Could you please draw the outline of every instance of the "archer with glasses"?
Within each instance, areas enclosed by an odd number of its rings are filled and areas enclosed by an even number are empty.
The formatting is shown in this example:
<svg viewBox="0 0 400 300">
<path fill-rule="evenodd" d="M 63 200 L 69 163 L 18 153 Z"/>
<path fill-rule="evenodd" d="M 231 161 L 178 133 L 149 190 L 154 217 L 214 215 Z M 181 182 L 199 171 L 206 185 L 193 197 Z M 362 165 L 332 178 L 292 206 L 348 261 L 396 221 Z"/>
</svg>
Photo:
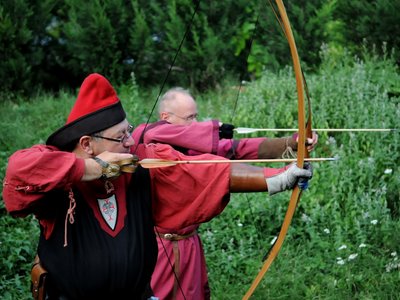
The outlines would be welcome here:
<svg viewBox="0 0 400 300">
<path fill-rule="evenodd" d="M 297 147 L 297 135 L 280 138 L 254 138 L 232 139 L 234 126 L 215 120 L 203 122 L 198 122 L 198 110 L 196 101 L 189 91 L 178 86 L 167 91 L 160 99 L 158 106 L 159 121 L 152 124 L 141 124 L 134 131 L 133 135 L 135 139 L 149 143 L 165 143 L 188 155 L 198 155 L 204 153 L 212 153 L 230 159 L 280 158 L 286 152 L 296 151 Z M 155 270 L 152 277 L 151 285 L 155 295 L 162 299 L 168 300 L 177 299 L 210 299 L 210 291 L 207 272 L 206 261 L 201 240 L 198 232 L 199 224 L 183 227 L 164 228 L 160 226 L 155 227 L 158 245 L 158 258 Z M 309 140 L 308 150 L 312 151 L 319 137 L 314 133 L 313 138 Z"/>
<path fill-rule="evenodd" d="M 302 177 L 309 181 L 313 171 L 292 165 L 281 169 L 259 167 L 243 164 L 179 164 L 172 167 L 147 169 L 138 164 L 128 172 L 123 170 L 119 163 L 127 160 L 136 161 L 148 158 L 179 161 L 193 159 L 216 159 L 220 157 L 209 154 L 189 157 L 165 144 L 135 144 L 135 140 L 130 134 L 132 127 L 127 120 L 125 111 L 114 89 L 104 76 L 96 73 L 89 75 L 83 82 L 76 101 L 68 117 L 67 122 L 48 137 L 46 143 L 19 150 L 10 156 L 3 182 L 3 198 L 7 211 L 14 217 L 33 215 L 37 218 L 40 229 L 37 252 L 39 260 L 34 264 L 47 272 L 44 286 L 32 277 L 34 299 L 65 300 L 94 299 L 148 299 L 154 295 L 149 284 L 157 259 L 157 244 L 154 225 L 164 228 L 182 228 L 208 221 L 222 212 L 228 203 L 230 192 L 257 192 L 267 191 L 271 194 L 294 188 Z"/>
<path fill-rule="evenodd" d="M 112 141 L 123 144 L 130 138 L 134 129 L 134 126 L 130 124 L 129 123 L 128 127 L 121 132 L 118 132 L 116 138 L 106 137 L 102 135 L 103 133 L 101 132 L 97 132 L 99 133 L 92 134 L 92 137 Z"/>
</svg>

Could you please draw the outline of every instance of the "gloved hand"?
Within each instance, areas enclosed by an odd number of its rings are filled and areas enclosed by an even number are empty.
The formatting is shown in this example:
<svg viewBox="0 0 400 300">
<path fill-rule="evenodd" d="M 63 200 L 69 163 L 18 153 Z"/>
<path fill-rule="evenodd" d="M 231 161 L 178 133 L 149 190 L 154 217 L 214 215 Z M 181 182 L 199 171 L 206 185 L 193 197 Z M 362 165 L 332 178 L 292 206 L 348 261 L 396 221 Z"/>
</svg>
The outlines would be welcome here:
<svg viewBox="0 0 400 300">
<path fill-rule="evenodd" d="M 283 172 L 277 175 L 271 177 L 265 178 L 268 186 L 268 191 L 270 195 L 290 189 L 294 188 L 297 182 L 302 190 L 308 188 L 308 181 L 312 178 L 313 172 L 311 164 L 307 162 L 304 163 L 304 169 L 300 168 L 294 163 L 287 169 Z"/>
<path fill-rule="evenodd" d="M 311 172 L 311 177 L 309 178 L 300 177 L 298 181 L 298 185 L 301 190 L 305 190 L 307 189 L 309 185 L 309 181 L 312 177 L 313 170 L 312 167 L 311 163 L 307 162 L 305 162 L 303 166 L 303 169 L 310 170 Z"/>
<path fill-rule="evenodd" d="M 223 123 L 219 128 L 219 138 L 222 139 L 232 139 L 233 137 L 233 129 L 235 128 L 234 125 L 230 124 L 227 124 Z"/>
</svg>

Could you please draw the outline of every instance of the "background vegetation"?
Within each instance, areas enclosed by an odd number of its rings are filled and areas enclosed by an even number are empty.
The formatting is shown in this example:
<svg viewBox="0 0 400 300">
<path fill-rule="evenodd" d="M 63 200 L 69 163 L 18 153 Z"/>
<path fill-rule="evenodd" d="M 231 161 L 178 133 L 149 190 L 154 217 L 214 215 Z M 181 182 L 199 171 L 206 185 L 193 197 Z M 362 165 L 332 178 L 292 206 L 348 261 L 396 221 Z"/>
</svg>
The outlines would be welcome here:
<svg viewBox="0 0 400 300">
<path fill-rule="evenodd" d="M 400 135 L 397 131 L 388 133 L 320 133 L 318 149 L 312 154 L 316 157 L 340 157 L 336 162 L 314 163 L 315 173 L 309 189 L 304 193 L 281 251 L 256 291 L 253 299 L 399 299 L 400 267 L 399 255 L 400 251 L 400 196 L 399 187 Z M 400 96 L 392 92 L 399 89 L 400 76 L 393 57 L 389 54 L 382 56 L 366 52 L 360 57 L 345 55 L 339 59 L 331 54 L 331 49 L 322 49 L 320 58 L 322 63 L 317 73 L 305 74 L 312 98 L 314 128 L 397 128 L 400 117 Z M 207 259 L 213 299 L 241 299 L 261 266 L 261 260 L 279 230 L 283 220 L 290 192 L 270 197 L 265 193 L 235 194 L 223 214 L 200 227 Z M 293 71 L 288 67 L 276 72 L 264 70 L 259 79 L 245 84 L 238 97 L 237 82 L 227 81 L 219 88 L 195 94 L 199 103 L 201 119 L 217 117 L 236 126 L 290 128 L 297 126 L 297 102 Z M 29 101 L 3 101 L 0 106 L 1 121 L 0 132 L 0 179 L 3 179 L 8 156 L 17 149 L 44 142 L 48 135 L 63 124 L 76 96 L 75 92 L 60 92 L 57 96 L 40 92 Z M 13 219 L 8 215 L 1 200 L 0 205 L 0 294 L 3 299 L 29 299 L 29 270 L 36 251 L 38 228 L 35 218 Z M 122 102 L 134 124 L 145 122 L 158 93 L 158 88 L 142 89 L 132 77 L 129 83 L 117 88 Z M 237 110 L 232 110 L 237 100 Z M 270 132 L 269 137 L 278 135 Z"/>
<path fill-rule="evenodd" d="M 278 22 L 268 1 L 227 0 L 217 1 L 181 0 L 98 0 L 92 1 L 70 0 L 2 0 L 0 4 L 0 91 L 10 91 L 29 96 L 40 87 L 46 90 L 58 90 L 62 87 L 78 87 L 87 73 L 100 72 L 115 82 L 128 83 L 133 71 L 140 86 L 160 84 L 160 78 L 164 78 L 170 68 L 178 48 L 182 47 L 168 78 L 169 84 L 195 87 L 202 90 L 219 85 L 221 79 L 230 76 L 243 79 L 258 78 L 264 69 L 277 70 L 288 63 L 288 49 Z M 358 54 L 364 45 L 371 50 L 375 45 L 386 43 L 388 49 L 399 49 L 400 43 L 399 1 L 380 0 L 370 1 L 316 0 L 289 0 L 285 2 L 302 60 L 306 69 L 316 70 L 320 63 L 319 51 L 322 45 L 329 44 L 336 55 L 341 55 L 345 48 Z M 0 100 L 13 96 L 6 92 Z M 399 54 L 395 53 L 395 60 L 400 63 Z M 383 54 L 379 46 L 377 52 Z"/>
<path fill-rule="evenodd" d="M 87 73 L 98 72 L 104 74 L 117 89 L 125 108 L 134 124 L 146 122 L 165 79 L 167 87 L 177 85 L 191 88 L 199 103 L 201 119 L 217 118 L 237 126 L 281 128 L 297 127 L 297 103 L 293 72 L 287 44 L 268 1 L 223 0 L 219 1 L 175 0 L 88 1 L 71 0 L 2 0 L 0 6 L 0 180 L 3 181 L 7 159 L 15 150 L 44 142 L 49 135 L 63 124 L 76 97 L 78 87 Z M 387 133 L 319 133 L 319 145 L 313 155 L 317 157 L 339 156 L 340 161 L 314 164 L 315 174 L 310 187 L 303 195 L 282 250 L 256 291 L 253 299 L 400 299 L 398 288 L 400 281 L 400 219 L 399 131 Z M 311 94 L 314 128 L 398 128 L 400 116 L 399 37 L 399 19 L 400 1 L 287 0 L 286 6 Z M 261 260 L 280 228 L 288 204 L 289 192 L 270 197 L 265 194 L 234 194 L 230 204 L 220 216 L 200 227 L 208 264 L 213 299 L 241 299 L 262 264 Z M 36 249 L 38 230 L 37 221 L 31 216 L 24 219 L 11 219 L 0 200 L 0 299 L 29 299 L 29 272 Z M 272 132 L 267 136 L 279 136 Z"/>
</svg>

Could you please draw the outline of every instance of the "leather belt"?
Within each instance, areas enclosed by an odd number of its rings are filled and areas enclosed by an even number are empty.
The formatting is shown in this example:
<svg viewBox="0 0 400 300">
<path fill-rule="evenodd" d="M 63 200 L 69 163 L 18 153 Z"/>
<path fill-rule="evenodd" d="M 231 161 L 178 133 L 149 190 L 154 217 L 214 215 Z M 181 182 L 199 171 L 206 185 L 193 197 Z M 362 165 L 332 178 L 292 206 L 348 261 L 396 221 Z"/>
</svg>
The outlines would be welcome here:
<svg viewBox="0 0 400 300">
<path fill-rule="evenodd" d="M 173 298 L 171 299 L 176 299 L 180 278 L 180 253 L 178 245 L 178 241 L 188 238 L 197 234 L 197 230 L 193 230 L 193 231 L 189 233 L 184 235 L 180 235 L 175 233 L 159 233 L 156 229 L 155 231 L 159 238 L 173 242 L 172 243 L 174 259 L 174 275 L 175 273 L 174 279 Z"/>
<path fill-rule="evenodd" d="M 195 230 L 187 234 L 183 235 L 181 235 L 173 233 L 161 233 L 157 232 L 158 236 L 163 239 L 171 241 L 177 241 L 182 240 L 195 235 L 196 233 L 197 235 L 197 230 Z"/>
</svg>

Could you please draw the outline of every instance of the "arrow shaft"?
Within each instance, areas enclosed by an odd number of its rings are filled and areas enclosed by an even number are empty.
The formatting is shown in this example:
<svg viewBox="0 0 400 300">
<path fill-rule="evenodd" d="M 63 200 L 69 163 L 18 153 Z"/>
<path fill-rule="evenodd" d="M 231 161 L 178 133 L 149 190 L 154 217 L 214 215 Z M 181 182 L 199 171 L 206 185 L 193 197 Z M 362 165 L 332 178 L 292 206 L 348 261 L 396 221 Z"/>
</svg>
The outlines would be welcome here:
<svg viewBox="0 0 400 300">
<path fill-rule="evenodd" d="M 179 164 L 209 164 L 230 163 L 228 164 L 237 163 L 267 163 L 290 162 L 294 162 L 298 161 L 294 158 L 292 159 L 258 159 L 236 160 L 194 160 L 187 160 L 175 161 L 155 159 L 144 159 L 138 162 L 143 168 L 154 168 L 171 166 Z M 305 161 L 313 162 L 332 161 L 338 160 L 335 158 L 306 158 Z"/>
<path fill-rule="evenodd" d="M 384 132 L 395 131 L 395 129 L 365 128 L 323 128 L 319 129 L 313 129 L 313 131 L 326 132 Z M 242 134 L 263 131 L 287 132 L 295 132 L 299 130 L 296 128 L 249 128 L 239 127 L 234 129 L 237 133 Z"/>
</svg>

